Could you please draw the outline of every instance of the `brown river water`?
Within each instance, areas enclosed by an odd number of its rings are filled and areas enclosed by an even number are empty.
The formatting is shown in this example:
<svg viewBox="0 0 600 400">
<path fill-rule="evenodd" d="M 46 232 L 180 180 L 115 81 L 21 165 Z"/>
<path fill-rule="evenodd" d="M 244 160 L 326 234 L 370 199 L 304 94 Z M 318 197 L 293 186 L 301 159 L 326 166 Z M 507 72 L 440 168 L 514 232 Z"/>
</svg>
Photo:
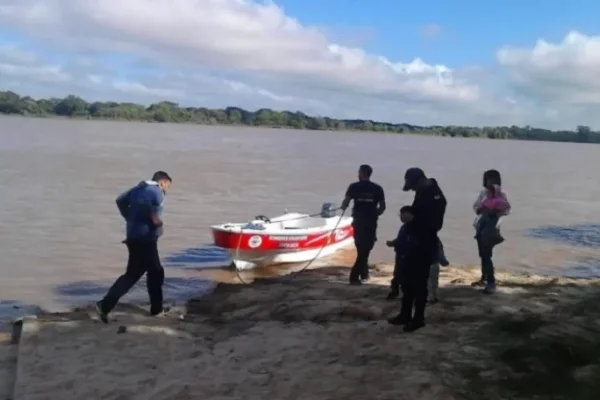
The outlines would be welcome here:
<svg viewBox="0 0 600 400">
<path fill-rule="evenodd" d="M 113 279 L 123 271 L 127 253 L 122 243 L 124 227 L 113 200 L 119 193 L 163 168 L 175 179 L 167 198 L 165 217 L 166 233 L 159 246 L 167 272 L 166 297 L 178 300 L 209 290 L 215 280 L 233 280 L 230 272 L 207 268 L 227 262 L 221 253 L 206 246 L 211 240 L 209 224 L 249 220 L 257 214 L 276 215 L 284 211 L 318 212 L 323 201 L 339 203 L 348 184 L 355 179 L 358 165 L 367 162 L 374 167 L 373 180 L 383 185 L 389 208 L 382 218 L 372 261 L 391 261 L 394 255 L 381 243 L 394 236 L 398 227 L 397 208 L 412 201 L 412 194 L 401 192 L 404 169 L 419 165 L 431 176 L 437 178 L 449 201 L 446 222 L 441 236 L 452 264 L 474 264 L 478 260 L 473 235 L 471 205 L 480 188 L 482 171 L 492 167 L 502 171 L 505 189 L 513 205 L 513 214 L 502 223 L 506 242 L 497 249 L 495 260 L 498 268 L 554 274 L 585 276 L 598 275 L 600 271 L 600 189 L 597 172 L 600 167 L 600 146 L 591 145 L 414 136 L 357 132 L 325 132 L 185 125 L 77 121 L 0 117 L 0 180 L 3 184 L 0 211 L 0 319 L 16 316 L 35 306 L 54 311 L 86 303 L 101 297 Z M 144 286 L 136 289 L 126 300 L 145 301 Z"/>
</svg>

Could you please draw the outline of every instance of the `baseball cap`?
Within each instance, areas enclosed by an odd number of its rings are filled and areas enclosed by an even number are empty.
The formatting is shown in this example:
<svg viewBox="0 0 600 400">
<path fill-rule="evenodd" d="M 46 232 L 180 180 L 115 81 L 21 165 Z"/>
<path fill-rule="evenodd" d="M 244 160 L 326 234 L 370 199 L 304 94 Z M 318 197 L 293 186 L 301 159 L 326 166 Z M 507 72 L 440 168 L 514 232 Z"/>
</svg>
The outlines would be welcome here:
<svg viewBox="0 0 600 400">
<path fill-rule="evenodd" d="M 415 167 L 406 170 L 404 178 L 405 178 L 405 183 L 403 187 L 403 191 L 413 190 L 416 186 L 419 180 L 426 177 L 426 176 L 422 169 Z"/>
</svg>

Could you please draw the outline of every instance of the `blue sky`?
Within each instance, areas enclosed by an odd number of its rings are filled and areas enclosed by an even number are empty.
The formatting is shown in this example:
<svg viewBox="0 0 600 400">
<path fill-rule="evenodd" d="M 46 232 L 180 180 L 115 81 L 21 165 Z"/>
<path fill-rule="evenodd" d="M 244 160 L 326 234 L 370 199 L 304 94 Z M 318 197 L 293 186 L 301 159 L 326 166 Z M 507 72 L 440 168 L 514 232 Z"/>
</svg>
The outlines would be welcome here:
<svg viewBox="0 0 600 400">
<path fill-rule="evenodd" d="M 328 26 L 362 27 L 373 31 L 373 38 L 363 46 L 373 53 L 384 54 L 393 59 L 409 59 L 418 54 L 429 62 L 440 63 L 453 67 L 469 64 L 493 63 L 495 49 L 507 44 L 518 46 L 530 46 L 540 37 L 554 42 L 562 39 L 567 32 L 576 28 L 588 34 L 600 34 L 599 16 L 600 12 L 600 1 L 582 0 L 568 3 L 560 0 L 541 1 L 537 0 L 526 1 L 506 0 L 497 2 L 470 0 L 427 0 L 416 2 L 381 0 L 362 1 L 354 0 L 331 0 L 327 1 L 311 0 L 284 0 L 277 2 L 290 14 L 309 24 Z M 441 30 L 435 38 L 423 39 L 422 28 L 428 25 L 438 25 Z"/>
<path fill-rule="evenodd" d="M 0 88 L 38 97 L 77 94 L 87 99 L 150 102 L 168 100 L 187 105 L 218 107 L 233 105 L 250 109 L 265 108 L 300 110 L 311 114 L 347 118 L 364 118 L 421 124 L 490 125 L 530 125 L 554 128 L 571 128 L 580 123 L 600 128 L 600 116 L 595 111 L 600 102 L 600 80 L 595 79 L 600 66 L 600 30 L 597 20 L 600 3 L 584 0 L 573 2 L 512 1 L 486 2 L 469 0 L 406 2 L 386 0 L 359 1 L 355 0 L 283 0 L 272 3 L 241 0 L 57 0 L 1 0 L 0 13 Z"/>
</svg>

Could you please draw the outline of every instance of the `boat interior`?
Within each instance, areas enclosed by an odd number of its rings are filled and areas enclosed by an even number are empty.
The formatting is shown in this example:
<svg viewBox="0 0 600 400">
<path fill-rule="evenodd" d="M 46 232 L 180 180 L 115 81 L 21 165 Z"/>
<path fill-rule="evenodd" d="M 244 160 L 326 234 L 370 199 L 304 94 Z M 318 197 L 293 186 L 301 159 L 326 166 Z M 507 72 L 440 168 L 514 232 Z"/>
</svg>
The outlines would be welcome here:
<svg viewBox="0 0 600 400">
<path fill-rule="evenodd" d="M 322 218 L 307 217 L 307 218 L 290 220 L 288 221 L 273 222 L 272 224 L 275 229 L 293 230 L 306 229 L 323 228 L 327 226 L 327 221 Z"/>
<path fill-rule="evenodd" d="M 257 219 L 245 224 L 226 224 L 222 225 L 222 228 L 229 229 L 240 227 L 245 230 L 264 231 L 294 231 L 307 230 L 314 231 L 325 230 L 331 227 L 331 225 L 338 222 L 334 219 L 327 219 L 319 217 L 313 217 L 293 213 L 295 214 L 287 214 L 283 216 L 276 217 L 270 220 Z"/>
</svg>

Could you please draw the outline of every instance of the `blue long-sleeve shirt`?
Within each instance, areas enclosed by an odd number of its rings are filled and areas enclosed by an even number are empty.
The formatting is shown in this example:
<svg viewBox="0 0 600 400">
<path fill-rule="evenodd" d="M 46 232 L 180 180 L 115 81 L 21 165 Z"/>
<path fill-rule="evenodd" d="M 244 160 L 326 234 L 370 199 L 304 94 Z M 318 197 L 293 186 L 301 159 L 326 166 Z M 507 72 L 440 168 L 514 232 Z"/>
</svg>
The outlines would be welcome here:
<svg viewBox="0 0 600 400">
<path fill-rule="evenodd" d="M 396 239 L 394 239 L 394 249 L 397 255 L 397 256 L 404 257 L 406 256 L 409 250 L 410 242 L 411 242 L 407 227 L 408 227 L 408 223 L 402 225 L 398 232 Z M 432 264 L 438 263 L 443 266 L 449 265 L 447 258 L 446 258 L 442 242 L 438 239 L 438 251 L 433 257 Z"/>
<path fill-rule="evenodd" d="M 164 210 L 164 194 L 158 184 L 152 181 L 142 181 L 136 186 L 128 190 L 117 197 L 116 203 L 120 213 L 126 221 L 126 232 L 127 240 L 156 240 L 163 234 L 163 227 L 156 227 L 152 219 L 152 215 L 154 214 L 161 218 Z"/>
<path fill-rule="evenodd" d="M 394 249 L 398 256 L 405 256 L 408 250 L 409 245 L 410 241 L 410 238 L 407 232 L 407 224 L 403 224 L 399 230 L 397 236 L 394 240 Z"/>
</svg>

